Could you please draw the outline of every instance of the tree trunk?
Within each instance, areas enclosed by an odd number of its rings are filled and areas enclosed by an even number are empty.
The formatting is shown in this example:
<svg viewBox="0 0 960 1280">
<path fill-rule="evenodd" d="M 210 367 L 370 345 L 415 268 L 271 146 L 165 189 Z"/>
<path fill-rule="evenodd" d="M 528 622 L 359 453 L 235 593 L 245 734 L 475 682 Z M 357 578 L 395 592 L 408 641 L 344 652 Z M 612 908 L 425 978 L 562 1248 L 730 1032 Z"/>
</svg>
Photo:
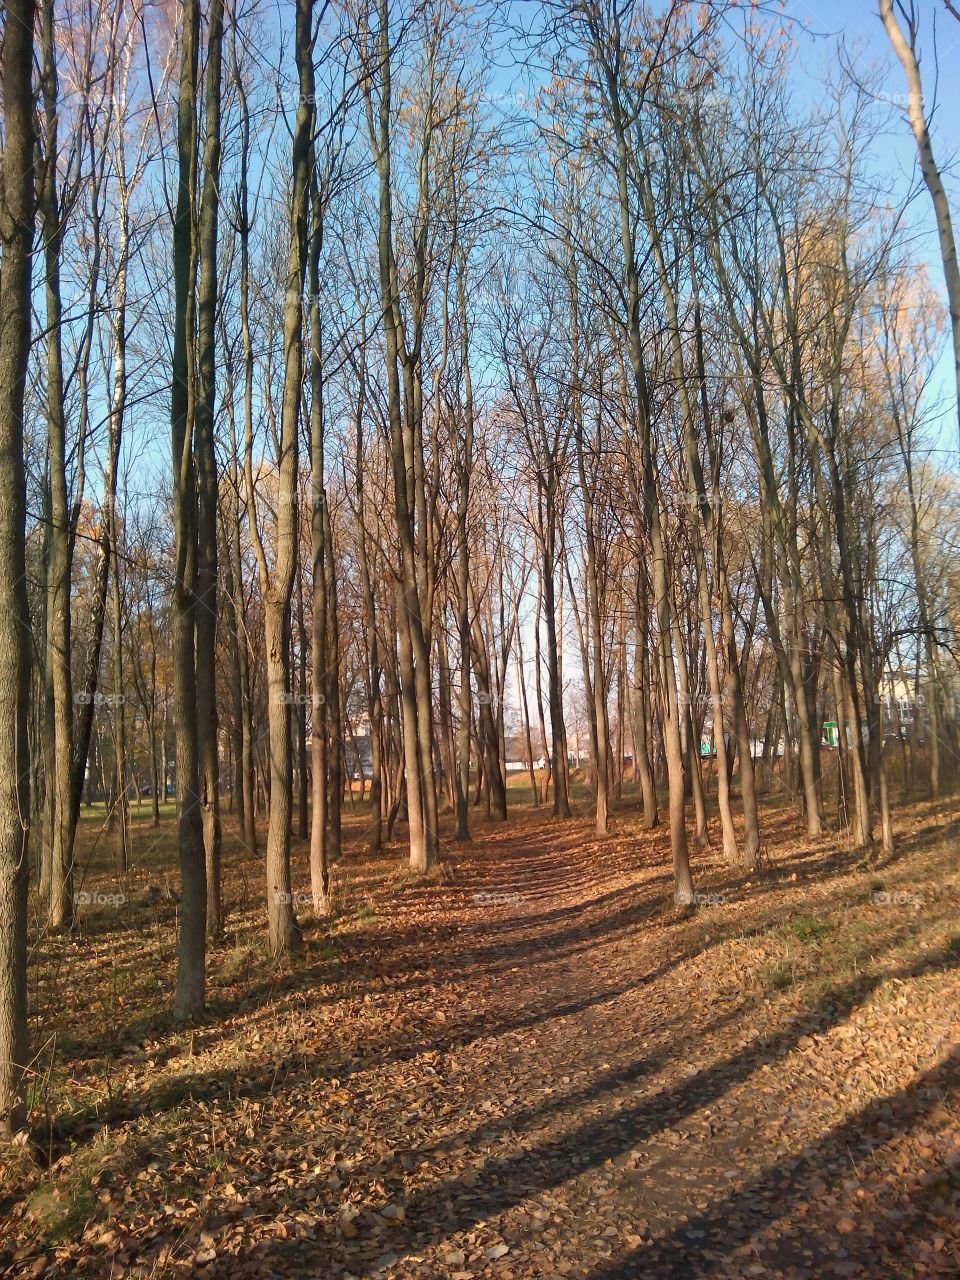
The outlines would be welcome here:
<svg viewBox="0 0 960 1280">
<path fill-rule="evenodd" d="M 515 602 L 515 629 L 517 641 L 516 665 L 518 690 L 520 701 L 521 721 L 524 739 L 527 766 L 533 805 L 538 808 L 541 803 L 540 791 L 535 769 L 531 727 L 522 645 L 518 598 Z"/>
<path fill-rule="evenodd" d="M 183 11 L 181 66 L 178 107 L 178 191 L 173 232 L 174 318 L 171 416 L 173 485 L 174 569 L 171 616 L 178 839 L 182 887 L 179 954 L 174 1013 L 181 1021 L 203 1014 L 205 1007 L 206 874 L 200 799 L 195 644 L 196 532 L 196 500 L 192 443 L 195 262 L 192 226 L 195 202 L 196 88 L 200 18 L 199 0 L 188 0 Z"/>
<path fill-rule="evenodd" d="M 306 273 L 314 123 L 313 0 L 296 0 L 295 49 L 300 93 L 292 145 L 292 184 L 289 220 L 289 245 L 283 315 L 284 376 L 279 445 L 275 564 L 268 573 L 262 545 L 258 551 L 264 590 L 264 616 L 268 698 L 268 725 L 270 756 L 270 798 L 266 861 L 268 936 L 271 953 L 277 955 L 299 947 L 302 940 L 292 907 L 290 868 L 292 758 L 290 726 L 291 685 L 290 658 L 290 612 L 299 528 L 297 514 L 299 420 L 303 372 L 303 296 Z M 247 449 L 248 487 L 252 498 L 251 458 Z"/>
<path fill-rule="evenodd" d="M 111 699 L 115 760 L 114 807 L 115 871 L 121 876 L 127 873 L 129 847 L 129 830 L 127 762 L 127 732 L 124 687 L 124 675 L 122 641 L 123 620 L 118 521 L 115 504 L 111 504 L 110 517 L 111 558 L 114 566 L 112 582 L 113 632 L 112 665 L 113 669 L 113 693 Z"/>
<path fill-rule="evenodd" d="M 329 852 L 331 862 L 338 862 L 342 852 L 342 804 L 344 780 L 343 767 L 343 730 L 340 693 L 340 664 L 339 619 L 335 552 L 329 503 L 325 501 L 323 507 L 324 571 L 326 575 L 326 668 L 325 691 L 328 710 L 329 738 Z"/>
<path fill-rule="evenodd" d="M 893 0 L 879 0 L 879 13 L 892 46 L 904 70 L 908 88 L 908 118 L 917 148 L 921 173 L 933 203 L 950 312 L 958 422 L 958 445 L 960 445 L 960 270 L 948 198 L 935 159 L 925 113 L 921 78 L 915 48 L 915 32 L 912 4 L 908 21 L 910 40 L 905 39 L 894 12 Z"/>
<path fill-rule="evenodd" d="M 653 829 L 658 823 L 657 796 L 651 756 L 651 744 L 648 732 L 650 693 L 647 656 L 649 643 L 648 596 L 646 580 L 642 565 L 637 563 L 636 594 L 637 626 L 634 655 L 634 687 L 633 714 L 635 749 L 634 771 L 639 781 L 642 800 L 642 824 L 645 829 Z"/>
<path fill-rule="evenodd" d="M 49 832 L 50 893 L 48 919 L 54 928 L 71 925 L 73 917 L 73 830 L 70 820 L 70 793 L 73 757 L 73 698 L 71 668 L 71 573 L 72 551 L 71 520 L 66 468 L 66 431 L 62 353 L 62 307 L 60 281 L 60 264 L 66 213 L 61 209 L 58 179 L 58 84 L 54 38 L 53 0 L 44 0 L 41 12 L 41 50 L 45 123 L 42 180 L 37 189 L 44 245 L 47 340 L 47 462 L 49 470 L 49 527 L 47 531 L 46 653 L 49 666 L 50 722 L 54 741 L 45 754 L 48 771 L 44 782 Z"/>
<path fill-rule="evenodd" d="M 548 508 L 548 529 L 543 549 L 542 574 L 544 617 L 547 634 L 548 684 L 548 702 L 551 731 L 551 770 L 553 778 L 553 816 L 564 820 L 571 816 L 569 797 L 569 773 L 566 732 L 563 712 L 555 595 L 555 559 L 553 545 L 555 527 Z"/>
<path fill-rule="evenodd" d="M 377 56 L 370 75 L 380 84 L 379 103 L 369 106 L 371 145 L 378 177 L 378 267 L 386 356 L 386 391 L 396 523 L 400 547 L 400 574 L 397 586 L 399 658 L 411 868 L 419 873 L 429 870 L 437 860 L 437 808 L 432 755 L 432 696 L 429 647 L 425 633 L 429 625 L 418 567 L 427 572 L 416 534 L 416 512 L 421 509 L 421 537 L 427 536 L 423 524 L 423 501 L 420 480 L 423 470 L 422 435 L 418 413 L 423 407 L 415 385 L 415 361 L 404 348 L 399 273 L 393 238 L 391 139 L 392 120 L 390 9 L 387 0 L 378 0 Z M 401 394 L 399 363 L 403 356 L 407 394 Z"/>
<path fill-rule="evenodd" d="M 259 794 L 257 783 L 257 763 L 253 721 L 253 685 L 251 667 L 251 651 L 244 603 L 240 529 L 240 477 L 239 450 L 233 418 L 231 413 L 231 464 L 233 488 L 236 494 L 235 517 L 229 530 L 229 547 L 235 591 L 233 608 L 238 639 L 239 676 L 243 714 L 241 724 L 242 749 L 241 770 L 243 793 L 243 843 L 250 854 L 257 855 L 256 819 Z M 247 450 L 253 443 L 254 354 L 249 311 L 250 276 L 249 245 L 250 232 L 249 191 L 250 117 L 242 74 L 237 64 L 236 29 L 234 24 L 231 43 L 231 70 L 239 101 L 240 129 L 240 178 L 238 196 L 238 236 L 240 243 L 240 322 L 243 353 L 244 388 L 243 399 L 244 421 L 244 476 L 247 481 Z M 256 514 L 249 482 L 247 486 L 247 517 L 253 539 L 256 544 Z"/>
<path fill-rule="evenodd" d="M 308 770 L 306 736 L 307 682 L 307 645 L 303 598 L 302 578 L 298 573 L 296 586 L 297 604 L 297 692 L 295 718 L 297 765 L 297 835 L 299 839 L 306 839 L 308 834 Z"/>
<path fill-rule="evenodd" d="M 221 74 L 224 13 L 223 0 L 212 0 L 209 7 L 205 92 L 205 134 L 203 150 L 203 177 L 197 231 L 199 281 L 197 305 L 196 364 L 197 389 L 194 413 L 197 490 L 196 653 L 197 726 L 203 837 L 207 883 L 206 928 L 212 940 L 223 934 L 223 909 L 221 875 L 222 840 L 219 789 L 219 732 L 216 690 L 216 657 L 218 594 L 217 508 L 219 489 L 215 449 L 217 256 L 221 146 L 220 129 Z"/>
<path fill-rule="evenodd" d="M 26 1124 L 24 1073 L 28 1064 L 27 984 L 27 938 L 28 838 L 30 815 L 28 719 L 30 683 L 30 621 L 26 589 L 24 437 L 23 408 L 31 323 L 30 273 L 34 226 L 33 34 L 35 11 L 32 0 L 8 0 L 0 66 L 4 118 L 0 212 L 2 263 L 0 267 L 0 1139 L 7 1139 Z"/>
<path fill-rule="evenodd" d="M 368 710 L 371 756 L 370 820 L 368 827 L 368 847 L 373 854 L 379 853 L 383 844 L 384 773 L 383 750 L 383 710 L 381 684 L 381 667 L 377 629 L 376 605 L 370 569 L 365 518 L 363 452 L 363 410 L 365 402 L 365 345 L 361 345 L 360 381 L 356 419 L 356 492 L 358 519 L 358 544 L 366 637 Z"/>
<path fill-rule="evenodd" d="M 694 902 L 693 883 L 690 870 L 685 821 L 683 759 L 674 657 L 671 642 L 671 611 L 669 566 L 662 524 L 656 472 L 653 459 L 651 408 L 644 358 L 644 339 L 641 325 L 640 290 L 634 233 L 634 211 L 628 183 L 628 171 L 632 156 L 623 115 L 617 67 L 607 62 L 604 67 L 606 96 L 615 140 L 621 242 L 626 271 L 629 353 L 640 420 L 641 467 L 645 521 L 651 549 L 655 617 L 657 625 L 656 644 L 662 696 L 662 721 L 667 769 L 675 902 L 684 907 Z"/>
</svg>

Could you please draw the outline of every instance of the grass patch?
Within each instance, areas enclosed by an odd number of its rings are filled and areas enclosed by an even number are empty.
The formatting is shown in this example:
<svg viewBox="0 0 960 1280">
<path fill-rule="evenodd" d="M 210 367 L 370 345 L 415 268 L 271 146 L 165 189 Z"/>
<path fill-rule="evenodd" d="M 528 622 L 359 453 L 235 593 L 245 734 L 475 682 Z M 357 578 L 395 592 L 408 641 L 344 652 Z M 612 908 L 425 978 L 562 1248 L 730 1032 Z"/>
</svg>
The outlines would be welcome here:
<svg viewBox="0 0 960 1280">
<path fill-rule="evenodd" d="M 817 920 L 813 917 L 799 914 L 791 917 L 787 923 L 786 928 L 797 938 L 802 942 L 809 943 L 821 941 L 830 931 L 830 925 L 825 922 Z"/>
<path fill-rule="evenodd" d="M 774 962 L 768 962 L 760 966 L 758 974 L 762 985 L 766 990 L 783 991 L 790 989 L 796 981 L 796 976 L 791 968 L 782 963 Z"/>
<path fill-rule="evenodd" d="M 311 959 L 331 962 L 338 961 L 342 955 L 341 949 L 328 939 L 324 939 L 316 942 L 312 942 L 309 947 Z"/>
<path fill-rule="evenodd" d="M 28 1197 L 25 1215 L 33 1224 L 38 1239 L 49 1247 L 77 1238 L 95 1215 L 97 1203 L 94 1194 L 88 1186 L 75 1185 L 71 1182 L 65 1183 L 61 1180 L 58 1186 L 45 1181 Z"/>
<path fill-rule="evenodd" d="M 255 968 L 260 958 L 260 953 L 253 947 L 243 944 L 239 944 L 218 961 L 216 967 L 217 976 L 225 983 L 232 983 L 250 974 Z"/>
<path fill-rule="evenodd" d="M 94 1187 L 94 1180 L 103 1163 L 103 1141 L 86 1148 L 77 1148 L 61 1161 L 61 1168 L 55 1177 L 42 1179 L 24 1201 L 24 1218 L 31 1223 L 37 1238 L 50 1247 L 78 1238 L 86 1226 L 98 1216 L 98 1204 Z"/>
</svg>

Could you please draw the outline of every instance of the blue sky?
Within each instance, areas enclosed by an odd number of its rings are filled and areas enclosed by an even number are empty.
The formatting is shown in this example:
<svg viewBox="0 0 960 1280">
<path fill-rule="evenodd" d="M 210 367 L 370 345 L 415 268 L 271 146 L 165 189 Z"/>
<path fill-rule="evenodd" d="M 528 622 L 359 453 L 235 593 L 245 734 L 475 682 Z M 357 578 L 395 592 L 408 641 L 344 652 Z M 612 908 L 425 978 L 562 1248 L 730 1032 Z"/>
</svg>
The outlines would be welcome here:
<svg viewBox="0 0 960 1280">
<path fill-rule="evenodd" d="M 859 66 L 873 64 L 885 68 L 884 82 L 895 105 L 905 101 L 906 81 L 878 16 L 876 0 L 788 0 L 787 11 L 796 24 L 798 92 L 813 87 L 836 56 L 837 38 L 842 37 Z M 935 154 L 950 200 L 955 232 L 960 233 L 960 177 L 948 168 L 960 153 L 960 23 L 948 13 L 940 0 L 915 0 L 920 17 L 920 63 L 927 113 L 933 108 L 932 137 Z M 946 342 L 930 388 L 930 411 L 939 424 L 938 439 L 940 464 L 957 463 L 955 394 L 950 353 Z M 915 144 L 904 114 L 898 111 L 892 116 L 889 132 L 877 143 L 876 160 L 904 194 L 917 177 Z M 917 250 L 928 264 L 931 281 L 946 299 L 932 204 L 924 187 L 919 193 L 909 215 L 917 234 Z"/>
<path fill-rule="evenodd" d="M 916 149 L 904 115 L 897 107 L 905 102 L 905 80 L 878 16 L 876 0 L 785 0 L 785 15 L 792 21 L 796 50 L 792 73 L 797 100 L 817 103 L 820 86 L 836 63 L 839 38 L 856 65 L 882 67 L 885 90 L 893 104 L 887 133 L 876 142 L 874 160 L 879 170 L 901 196 L 917 181 Z M 946 11 L 941 0 L 916 0 L 921 14 L 921 70 L 929 109 L 934 102 L 933 139 L 938 162 L 943 171 L 960 152 L 960 23 Z M 933 422 L 940 465 L 956 465 L 956 413 L 950 355 L 946 341 L 929 396 L 928 417 Z M 943 278 L 932 208 L 925 189 L 920 189 L 908 215 L 916 236 L 916 248 L 928 265 L 930 280 L 943 293 Z M 501 91 L 514 107 L 513 93 L 530 82 L 518 65 L 523 57 L 504 48 L 504 32 L 500 34 L 491 81 L 492 92 Z M 960 170 L 943 174 L 960 234 Z M 535 21 L 538 6 L 528 0 L 514 0 L 513 16 Z M 276 14 L 281 30 L 287 31 L 292 7 L 287 0 L 276 0 Z M 286 145 L 282 128 L 275 137 L 275 145 Z M 481 12 L 487 0 L 478 0 Z"/>
</svg>

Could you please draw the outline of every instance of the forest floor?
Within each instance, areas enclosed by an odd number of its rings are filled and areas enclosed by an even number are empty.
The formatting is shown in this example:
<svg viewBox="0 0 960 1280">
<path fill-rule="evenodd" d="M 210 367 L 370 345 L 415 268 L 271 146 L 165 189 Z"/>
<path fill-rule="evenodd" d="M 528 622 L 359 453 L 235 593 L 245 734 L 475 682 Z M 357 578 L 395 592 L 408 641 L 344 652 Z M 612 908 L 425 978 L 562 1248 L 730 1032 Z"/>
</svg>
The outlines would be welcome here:
<svg viewBox="0 0 960 1280">
<path fill-rule="evenodd" d="M 801 840 L 793 811 L 769 808 L 764 872 L 747 879 L 712 850 L 694 855 L 699 905 L 692 913 L 673 907 L 667 833 L 641 831 L 629 806 L 616 813 L 611 836 L 598 842 L 587 818 L 560 825 L 529 808 L 504 827 L 480 822 L 471 845 L 448 845 L 440 876 L 419 881 L 403 871 L 399 844 L 376 859 L 352 847 L 337 869 L 341 905 L 331 921 L 306 922 L 307 949 L 278 967 L 263 952 L 260 866 L 227 841 L 229 939 L 210 954 L 209 1017 L 193 1030 L 170 1021 L 177 907 L 147 890 L 173 877 L 172 824 L 136 830 L 134 867 L 122 883 L 110 877 L 102 837 L 90 825 L 85 889 L 95 894 L 71 938 L 36 936 L 31 990 L 37 1058 L 33 1139 L 0 1169 L 0 1275 L 20 1277 L 403 1278 L 835 1277 L 955 1277 L 960 1267 L 960 814 L 955 803 L 900 809 L 895 856 L 865 861 L 831 841 Z"/>
</svg>

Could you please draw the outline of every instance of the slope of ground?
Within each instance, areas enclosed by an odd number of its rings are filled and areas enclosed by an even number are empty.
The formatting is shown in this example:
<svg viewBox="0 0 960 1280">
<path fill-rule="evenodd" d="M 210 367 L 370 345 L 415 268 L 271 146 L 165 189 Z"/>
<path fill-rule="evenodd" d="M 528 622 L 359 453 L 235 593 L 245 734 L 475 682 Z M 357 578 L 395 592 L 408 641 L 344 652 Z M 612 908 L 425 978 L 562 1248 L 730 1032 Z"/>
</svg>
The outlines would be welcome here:
<svg viewBox="0 0 960 1280">
<path fill-rule="evenodd" d="M 174 970 L 175 903 L 150 904 L 148 864 L 130 878 L 123 902 L 95 901 L 79 937 L 37 942 L 38 1092 L 47 1111 L 35 1128 L 50 1167 L 39 1171 L 25 1152 L 5 1170 L 9 1193 L 0 1204 L 0 1273 L 12 1276 L 247 1277 L 578 1277 L 813 1276 L 908 1277 L 955 1275 L 960 1254 L 960 1113 L 957 1094 L 960 934 L 957 811 L 921 805 L 905 813 L 894 859 L 866 864 L 830 843 L 798 843 L 792 816 L 776 809 L 767 814 L 768 866 L 748 881 L 709 852 L 696 863 L 700 905 L 692 915 L 673 908 L 665 833 L 643 833 L 622 813 L 611 838 L 598 843 L 583 820 L 561 826 L 530 810 L 505 827 L 482 826 L 471 846 L 451 846 L 440 878 L 415 882 L 400 869 L 397 849 L 375 860 L 353 851 L 342 867 L 344 905 L 333 921 L 310 925 L 308 952 L 277 970 L 261 953 L 256 864 L 232 857 L 231 943 L 211 955 L 211 1017 L 195 1030 L 174 1027 L 165 1016 Z"/>
</svg>

